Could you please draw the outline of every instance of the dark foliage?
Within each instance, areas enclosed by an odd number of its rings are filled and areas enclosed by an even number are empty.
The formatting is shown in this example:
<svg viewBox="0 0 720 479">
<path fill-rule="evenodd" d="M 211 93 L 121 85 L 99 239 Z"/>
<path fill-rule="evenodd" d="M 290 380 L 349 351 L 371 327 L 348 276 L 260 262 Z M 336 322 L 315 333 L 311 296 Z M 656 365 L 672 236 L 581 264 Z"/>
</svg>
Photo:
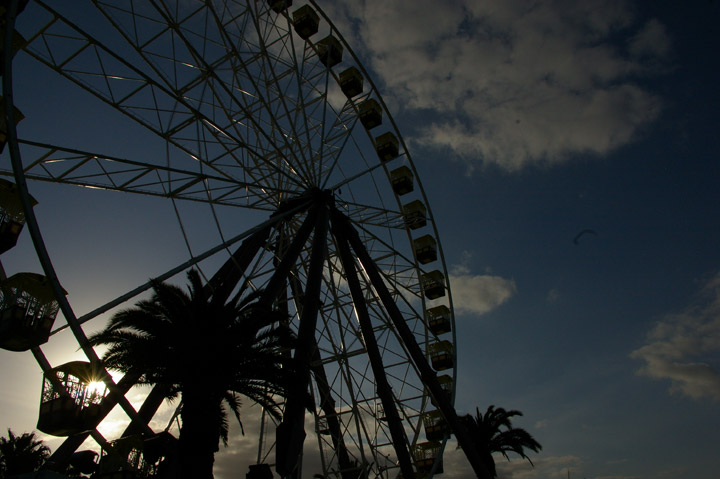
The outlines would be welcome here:
<svg viewBox="0 0 720 479">
<path fill-rule="evenodd" d="M 506 411 L 502 408 L 496 408 L 491 404 L 483 416 L 477 408 L 475 417 L 468 414 L 461 418 L 473 438 L 482 458 L 493 477 L 498 477 L 492 453 L 499 452 L 509 460 L 508 452 L 513 452 L 528 460 L 532 464 L 531 460 L 526 454 L 526 449 L 538 452 L 543 448 L 528 432 L 521 428 L 512 427 L 511 418 L 515 416 L 522 416 L 522 412 L 515 410 Z"/>
</svg>

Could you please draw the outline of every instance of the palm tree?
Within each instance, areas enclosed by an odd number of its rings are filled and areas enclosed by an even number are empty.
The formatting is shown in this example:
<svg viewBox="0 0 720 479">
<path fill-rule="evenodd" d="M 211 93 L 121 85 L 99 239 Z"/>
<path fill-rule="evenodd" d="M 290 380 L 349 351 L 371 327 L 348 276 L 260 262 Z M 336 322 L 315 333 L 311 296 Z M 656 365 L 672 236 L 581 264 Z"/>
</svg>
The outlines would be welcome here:
<svg viewBox="0 0 720 479">
<path fill-rule="evenodd" d="M 289 371 L 285 352 L 291 347 L 293 336 L 287 327 L 272 326 L 282 318 L 280 313 L 246 300 L 239 304 L 237 297 L 229 301 L 209 295 L 204 289 L 198 271 L 188 271 L 189 293 L 174 285 L 159 282 L 154 284 L 152 298 L 138 302 L 134 308 L 123 310 L 113 316 L 106 328 L 89 338 L 92 345 L 108 345 L 103 360 L 107 368 L 139 376 L 139 384 L 156 384 L 166 386 L 166 399 L 182 398 L 180 417 L 182 422 L 179 440 L 179 468 L 181 476 L 196 479 L 211 479 L 214 453 L 218 451 L 220 438 L 227 445 L 228 433 L 227 406 L 240 423 L 240 394 L 261 405 L 271 414 L 279 418 L 280 412 L 275 398 L 285 394 L 285 386 Z"/>
<path fill-rule="evenodd" d="M 34 432 L 24 433 L 18 437 L 8 428 L 8 437 L 0 437 L 0 479 L 23 473 L 30 473 L 36 471 L 43 465 L 50 454 L 50 449 L 40 440 L 36 437 Z"/>
<path fill-rule="evenodd" d="M 471 435 L 492 477 L 498 477 L 492 452 L 501 452 L 505 458 L 509 460 L 508 453 L 513 451 L 533 464 L 525 452 L 526 448 L 538 453 L 542 447 L 528 432 L 520 428 L 512 428 L 511 417 L 516 416 L 522 416 L 522 412 L 515 410 L 506 411 L 502 408 L 496 408 L 491 404 L 483 416 L 476 407 L 476 417 L 469 414 L 460 418 Z"/>
</svg>

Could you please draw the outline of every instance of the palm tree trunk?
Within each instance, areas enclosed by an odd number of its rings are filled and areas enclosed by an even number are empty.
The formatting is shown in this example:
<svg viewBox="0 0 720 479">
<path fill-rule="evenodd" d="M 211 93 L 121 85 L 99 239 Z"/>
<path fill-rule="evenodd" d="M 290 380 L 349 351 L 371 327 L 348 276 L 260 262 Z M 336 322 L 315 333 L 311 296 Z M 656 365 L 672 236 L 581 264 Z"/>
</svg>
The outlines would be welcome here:
<svg viewBox="0 0 720 479">
<path fill-rule="evenodd" d="M 181 414 L 182 424 L 179 441 L 179 479 L 213 479 L 213 473 L 214 455 L 219 449 L 221 417 L 221 398 L 206 391 L 193 392 L 185 390 L 183 394 L 183 404 Z"/>
</svg>

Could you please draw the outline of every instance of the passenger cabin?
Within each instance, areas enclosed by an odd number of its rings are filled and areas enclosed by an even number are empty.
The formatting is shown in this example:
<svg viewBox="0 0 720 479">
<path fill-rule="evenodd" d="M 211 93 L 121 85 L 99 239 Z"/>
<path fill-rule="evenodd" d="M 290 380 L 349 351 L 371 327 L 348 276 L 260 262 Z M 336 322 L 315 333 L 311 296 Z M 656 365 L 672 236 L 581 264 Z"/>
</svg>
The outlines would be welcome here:
<svg viewBox="0 0 720 479">
<path fill-rule="evenodd" d="M 419 200 L 415 200 L 406 204 L 402 208 L 403 214 L 406 226 L 413 230 L 426 226 L 427 222 L 427 210 L 424 204 Z"/>
<path fill-rule="evenodd" d="M 440 387 L 440 388 L 447 397 L 448 401 L 452 401 L 453 385 L 453 380 L 451 376 L 447 375 L 440 375 L 436 377 Z M 435 407 L 439 407 L 438 402 L 431 395 L 431 402 Z"/>
<path fill-rule="evenodd" d="M 330 35 L 316 43 L 319 59 L 326 67 L 330 68 L 341 62 L 343 54 L 343 48 L 338 39 L 331 35 Z"/>
<path fill-rule="evenodd" d="M 0 348 L 12 351 L 25 351 L 45 343 L 48 339 L 54 322 L 58 312 L 59 306 L 50 283 L 44 276 L 33 273 L 18 273 L 0 282 Z"/>
<path fill-rule="evenodd" d="M 0 153 L 2 153 L 7 142 L 8 125 L 4 114 L 5 108 L 5 101 L 4 97 L 0 97 L 0 110 L 3 114 L 0 117 Z M 25 118 L 22 112 L 13 105 L 13 121 L 15 125 L 16 125 Z"/>
<path fill-rule="evenodd" d="M 293 26 L 296 32 L 302 39 L 306 40 L 311 36 L 318 32 L 319 26 L 319 16 L 315 10 L 311 6 L 306 4 L 293 12 Z"/>
<path fill-rule="evenodd" d="M 393 190 L 397 195 L 401 196 L 411 192 L 414 190 L 414 176 L 411 170 L 406 166 L 402 166 L 390 172 L 390 180 Z"/>
<path fill-rule="evenodd" d="M 355 67 L 350 67 L 339 74 L 339 84 L 342 91 L 346 97 L 351 98 L 363 92 L 364 79 L 360 71 Z"/>
<path fill-rule="evenodd" d="M 435 270 L 421 275 L 421 284 L 424 294 L 427 299 L 436 299 L 445 296 L 445 282 L 444 275 L 439 270 Z"/>
<path fill-rule="evenodd" d="M 386 132 L 375 138 L 375 149 L 381 161 L 389 161 L 397 157 L 399 153 L 399 141 L 393 132 Z"/>
<path fill-rule="evenodd" d="M 268 0 L 268 3 L 271 9 L 276 13 L 280 13 L 284 11 L 292 5 L 292 0 Z"/>
<path fill-rule="evenodd" d="M 54 368 L 45 372 L 37 429 L 48 434 L 56 436 L 69 436 L 90 430 L 96 427 L 102 418 L 102 401 L 109 391 L 103 381 L 106 374 L 102 368 L 94 366 L 90 362 L 74 361 Z"/>
<path fill-rule="evenodd" d="M 441 454 L 442 448 L 441 443 L 434 441 L 428 441 L 430 442 L 419 443 L 414 446 L 413 450 L 413 454 L 418 472 L 422 473 L 426 473 L 430 472 L 437 458 L 441 459 L 435 471 L 435 474 L 439 474 L 443 472 L 443 467 Z"/>
<path fill-rule="evenodd" d="M 370 98 L 359 104 L 358 111 L 359 118 L 364 127 L 368 130 L 370 130 L 382 124 L 382 109 L 379 103 L 374 99 Z"/>
<path fill-rule="evenodd" d="M 439 441 L 450 436 L 451 432 L 450 428 L 440 410 L 431 410 L 423 414 L 423 424 L 425 429 L 426 437 L 429 441 Z"/>
<path fill-rule="evenodd" d="M 449 308 L 444 305 L 426 309 L 425 315 L 428 327 L 433 334 L 438 335 L 447 333 L 451 331 L 451 313 Z"/>
<path fill-rule="evenodd" d="M 437 243 L 432 235 L 425 235 L 413 240 L 413 246 L 417 260 L 422 264 L 426 264 L 437 260 Z"/>
<path fill-rule="evenodd" d="M 454 352 L 454 347 L 449 341 L 445 340 L 428 344 L 427 348 L 431 363 L 433 367 L 436 371 L 440 371 L 449 369 L 453 367 L 455 363 Z"/>
<path fill-rule="evenodd" d="M 0 178 L 0 254 L 9 250 L 15 246 L 25 223 L 25 216 L 18 188 L 14 183 Z M 30 201 L 33 206 L 38 203 L 30 196 Z"/>
</svg>

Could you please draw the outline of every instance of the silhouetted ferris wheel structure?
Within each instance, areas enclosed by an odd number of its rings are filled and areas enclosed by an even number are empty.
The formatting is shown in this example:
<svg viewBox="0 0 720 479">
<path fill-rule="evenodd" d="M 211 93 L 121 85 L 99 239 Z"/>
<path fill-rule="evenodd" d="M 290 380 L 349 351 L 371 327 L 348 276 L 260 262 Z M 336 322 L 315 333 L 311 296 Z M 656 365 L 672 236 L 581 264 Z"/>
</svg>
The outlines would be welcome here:
<svg viewBox="0 0 720 479">
<path fill-rule="evenodd" d="M 132 477 L 153 477 L 151 467 L 162 457 L 161 437 L 148 427 L 162 400 L 152 392 L 136 411 L 126 397 L 134 379 L 125 377 L 113 384 L 84 335 L 88 325 L 149 290 L 147 282 L 77 317 L 47 251 L 34 214 L 31 193 L 45 181 L 84 188 L 89 203 L 118 191 L 111 201 L 142 195 L 171 201 L 187 249 L 186 260 L 167 271 L 148 272 L 148 277 L 165 280 L 194 267 L 203 270 L 212 291 L 262 290 L 265 301 L 288 313 L 299 340 L 293 358 L 304 366 L 286 401 L 282 423 L 266 425 L 259 447 L 257 464 L 272 464 L 282 476 L 292 476 L 300 461 L 306 408 L 312 413 L 325 477 L 429 477 L 442 471 L 442 450 L 451 431 L 468 446 L 453 409 L 455 372 L 454 323 L 446 270 L 435 223 L 408 150 L 375 85 L 336 28 L 312 0 L 296 9 L 290 0 L 93 0 L 81 9 L 71 1 L 2 1 L 3 65 L 3 116 L 0 139 L 6 151 L 0 184 L 0 250 L 12 249 L 26 220 L 44 273 L 17 273 L 2 281 L 0 348 L 33 352 L 45 374 L 38 427 L 46 433 L 68 437 L 55 454 L 60 461 L 76 450 L 90 435 L 103 447 L 125 452 L 121 467 Z M 51 365 L 42 350 L 68 327 L 88 360 Z M 125 410 L 129 425 L 120 438 L 104 438 L 96 428 L 115 405 Z M 13 92 L 19 79 L 42 78 L 42 96 L 72 94 L 68 101 L 33 101 Z M 89 125 L 98 120 L 112 134 L 98 142 L 86 132 L 62 133 L 62 120 L 80 117 Z M 184 213 L 183 204 L 200 205 L 216 231 L 195 231 L 197 209 Z M 194 245 L 199 233 L 215 239 L 213 244 Z M 107 390 L 90 388 L 91 380 L 104 380 Z M 237 230 L 245 216 L 256 223 Z M 66 324 L 52 326 L 59 310 Z M 54 124 L 52 132 L 42 128 L 42 118 Z M 142 468 L 137 453 L 146 455 Z"/>
</svg>

